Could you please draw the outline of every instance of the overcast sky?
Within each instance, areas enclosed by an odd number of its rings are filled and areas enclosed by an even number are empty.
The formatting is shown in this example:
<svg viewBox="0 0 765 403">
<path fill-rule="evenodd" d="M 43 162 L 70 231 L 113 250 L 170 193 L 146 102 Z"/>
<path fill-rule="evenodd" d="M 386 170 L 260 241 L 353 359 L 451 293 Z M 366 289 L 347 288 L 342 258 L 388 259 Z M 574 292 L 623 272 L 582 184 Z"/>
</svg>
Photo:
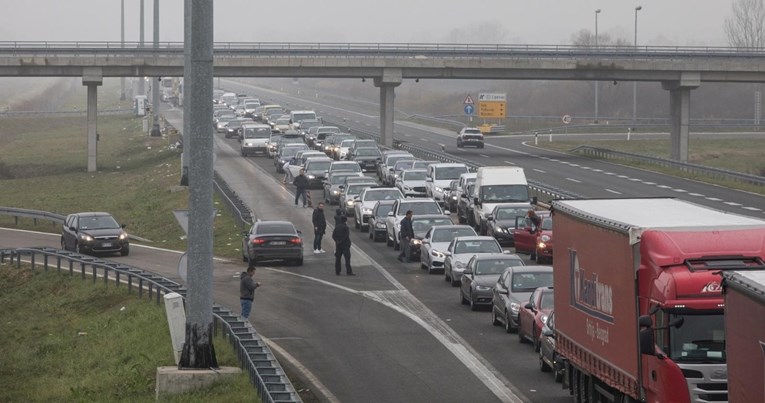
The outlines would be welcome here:
<svg viewBox="0 0 765 403">
<path fill-rule="evenodd" d="M 464 42 L 550 44 L 569 44 L 572 33 L 584 29 L 594 30 L 596 9 L 602 10 L 598 18 L 599 32 L 633 41 L 635 6 L 642 5 L 642 10 L 638 12 L 638 43 L 645 45 L 699 45 L 722 46 L 727 44 L 722 28 L 724 20 L 729 14 L 733 0 L 642 0 L 633 2 L 620 0 L 376 0 L 297 0 L 285 1 L 215 0 L 215 41 L 366 42 L 443 42 L 452 40 Z M 0 41 L 120 41 L 120 0 L 0 0 Z M 181 41 L 183 37 L 183 0 L 162 0 L 160 6 L 160 41 Z M 125 0 L 126 41 L 138 41 L 138 18 L 140 0 Z M 145 40 L 152 41 L 153 0 L 145 0 Z"/>
</svg>

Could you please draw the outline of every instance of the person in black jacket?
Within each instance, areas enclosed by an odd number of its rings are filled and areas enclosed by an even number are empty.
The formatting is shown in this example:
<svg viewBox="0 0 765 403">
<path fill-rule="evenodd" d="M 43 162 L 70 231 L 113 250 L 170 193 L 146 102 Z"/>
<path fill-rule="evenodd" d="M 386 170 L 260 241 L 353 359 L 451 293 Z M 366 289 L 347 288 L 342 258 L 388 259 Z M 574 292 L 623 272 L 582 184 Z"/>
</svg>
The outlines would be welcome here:
<svg viewBox="0 0 765 403">
<path fill-rule="evenodd" d="M 253 276 L 256 270 L 254 266 L 252 267 L 248 267 L 246 272 L 242 272 L 240 276 L 240 292 L 241 316 L 248 320 L 250 313 L 254 297 L 254 292 L 260 285 L 260 283 L 253 280 Z"/>
<path fill-rule="evenodd" d="M 397 260 L 404 262 L 404 258 L 406 258 L 406 263 L 411 262 L 411 241 L 414 237 L 414 233 L 412 225 L 412 220 L 413 212 L 409 209 L 400 223 L 400 253 Z"/>
<path fill-rule="evenodd" d="M 297 208 L 298 204 L 298 200 L 302 194 L 303 209 L 306 207 L 306 190 L 308 186 L 308 178 L 306 177 L 303 169 L 301 169 L 298 176 L 293 180 L 293 183 L 296 187 L 295 195 L 295 199 L 294 203 Z"/>
<path fill-rule="evenodd" d="M 341 218 L 346 216 L 345 210 L 342 208 L 337 208 L 336 210 L 336 214 L 334 218 L 335 222 L 335 226 L 339 225 L 341 222 Z"/>
<path fill-rule="evenodd" d="M 323 207 L 324 209 L 324 203 L 320 202 L 315 210 L 313 211 L 312 220 L 314 228 L 314 254 L 325 253 L 325 251 L 321 247 L 322 238 L 325 233 L 326 229 L 326 220 L 324 214 Z"/>
<path fill-rule="evenodd" d="M 341 216 L 339 224 L 335 226 L 332 236 L 336 244 L 335 259 L 335 269 L 336 275 L 340 275 L 341 269 L 341 257 L 345 257 L 346 274 L 350 276 L 354 276 L 350 263 L 351 253 L 350 249 L 351 249 L 350 231 L 347 225 L 347 217 Z"/>
</svg>

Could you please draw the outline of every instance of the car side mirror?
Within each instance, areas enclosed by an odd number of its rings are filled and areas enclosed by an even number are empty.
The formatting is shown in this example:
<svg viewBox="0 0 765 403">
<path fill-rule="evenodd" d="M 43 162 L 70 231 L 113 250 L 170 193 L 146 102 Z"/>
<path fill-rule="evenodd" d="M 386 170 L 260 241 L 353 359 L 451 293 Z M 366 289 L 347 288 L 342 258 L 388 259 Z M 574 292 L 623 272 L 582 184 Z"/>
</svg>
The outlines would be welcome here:
<svg viewBox="0 0 765 403">
<path fill-rule="evenodd" d="M 426 182 L 431 183 L 433 182 L 432 178 L 426 178 Z"/>
<path fill-rule="evenodd" d="M 422 243 L 423 245 L 427 244 L 430 244 L 430 241 L 425 239 L 423 241 L 422 239 Z"/>
<path fill-rule="evenodd" d="M 530 302 L 525 305 L 524 304 L 524 308 L 532 310 L 534 309 L 534 305 Z"/>
<path fill-rule="evenodd" d="M 301 230 L 297 230 L 297 234 L 301 236 L 302 236 L 302 231 Z"/>
<path fill-rule="evenodd" d="M 552 337 L 554 336 L 554 332 L 550 329 L 546 327 L 542 329 L 542 335 L 546 337 Z"/>
<path fill-rule="evenodd" d="M 490 216 L 488 218 L 487 216 L 487 221 L 494 221 L 494 217 Z"/>
<path fill-rule="evenodd" d="M 448 210 L 444 210 L 444 215 L 448 215 L 447 216 L 451 214 L 452 213 Z"/>
<path fill-rule="evenodd" d="M 472 269 L 467 268 L 467 269 L 464 270 L 463 274 L 468 275 L 472 275 L 473 273 Z"/>
<path fill-rule="evenodd" d="M 70 226 L 69 229 L 71 231 L 75 232 L 77 231 L 75 227 L 74 226 Z"/>
<path fill-rule="evenodd" d="M 393 212 L 391 211 L 392 212 L 388 212 L 387 216 L 392 217 L 394 217 L 395 216 Z"/>
<path fill-rule="evenodd" d="M 121 224 L 121 228 L 124 229 L 128 226 L 125 224 Z"/>
<path fill-rule="evenodd" d="M 504 295 L 509 296 L 509 291 L 506 289 L 499 289 L 496 291 L 500 294 Z"/>
</svg>

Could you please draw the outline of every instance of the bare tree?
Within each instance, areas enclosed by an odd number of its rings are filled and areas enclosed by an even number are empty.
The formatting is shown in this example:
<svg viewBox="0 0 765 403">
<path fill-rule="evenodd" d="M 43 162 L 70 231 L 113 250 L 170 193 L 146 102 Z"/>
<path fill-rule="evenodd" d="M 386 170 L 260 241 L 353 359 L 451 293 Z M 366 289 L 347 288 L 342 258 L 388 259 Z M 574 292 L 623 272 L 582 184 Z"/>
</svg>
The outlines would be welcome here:
<svg viewBox="0 0 765 403">
<path fill-rule="evenodd" d="M 765 46 L 765 3 L 761 0 L 738 0 L 732 4 L 732 15 L 725 20 L 724 29 L 730 45 L 736 47 L 746 47 L 761 48 Z"/>
</svg>

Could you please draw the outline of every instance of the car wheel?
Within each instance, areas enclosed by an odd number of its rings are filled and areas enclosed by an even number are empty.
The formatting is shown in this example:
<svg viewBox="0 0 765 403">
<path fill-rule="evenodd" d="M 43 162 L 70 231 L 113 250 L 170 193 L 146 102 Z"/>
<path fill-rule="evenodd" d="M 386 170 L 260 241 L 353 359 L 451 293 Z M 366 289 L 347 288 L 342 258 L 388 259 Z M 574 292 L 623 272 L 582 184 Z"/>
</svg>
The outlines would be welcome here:
<svg viewBox="0 0 765 403">
<path fill-rule="evenodd" d="M 544 361 L 543 356 L 543 354 L 540 350 L 539 355 L 539 368 L 541 372 L 550 372 L 551 369 L 549 365 Z"/>
<path fill-rule="evenodd" d="M 478 309 L 478 305 L 476 304 L 471 292 L 471 294 L 469 299 L 469 303 L 471 311 L 477 311 Z"/>
<path fill-rule="evenodd" d="M 129 254 L 129 246 L 124 246 L 121 250 L 120 252 L 121 256 L 128 256 Z"/>
<path fill-rule="evenodd" d="M 303 258 L 299 258 L 301 259 L 297 259 L 295 262 L 297 266 L 302 266 L 303 264 Z"/>
<path fill-rule="evenodd" d="M 506 333 L 512 333 L 514 329 L 512 328 L 510 316 L 508 312 L 507 312 L 505 314 L 505 329 Z"/>
<path fill-rule="evenodd" d="M 496 312 L 493 306 L 492 307 L 492 325 L 495 326 L 499 326 L 501 323 L 498 319 Z"/>
<path fill-rule="evenodd" d="M 461 289 L 460 290 L 459 294 L 460 296 L 460 303 L 463 305 L 468 305 L 469 302 L 467 298 L 466 299 Z"/>
<path fill-rule="evenodd" d="M 564 373 L 564 369 L 560 362 L 559 363 L 559 358 L 557 354 L 553 353 L 553 371 L 554 381 L 557 382 L 561 382 L 563 379 Z"/>
</svg>

